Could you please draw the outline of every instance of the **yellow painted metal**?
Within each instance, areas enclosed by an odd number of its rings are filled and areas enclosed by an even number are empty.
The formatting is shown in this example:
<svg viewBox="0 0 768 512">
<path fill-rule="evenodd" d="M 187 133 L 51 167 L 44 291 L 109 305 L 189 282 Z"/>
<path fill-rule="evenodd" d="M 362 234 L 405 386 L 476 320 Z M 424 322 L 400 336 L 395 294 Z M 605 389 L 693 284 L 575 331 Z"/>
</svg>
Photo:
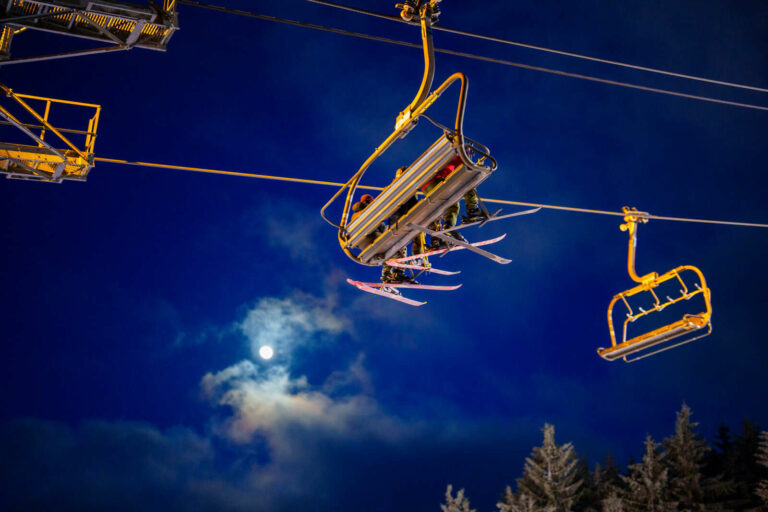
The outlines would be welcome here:
<svg viewBox="0 0 768 512">
<path fill-rule="evenodd" d="M 171 37 L 178 28 L 178 16 L 176 12 L 176 0 L 164 0 L 162 12 L 157 6 L 140 6 L 112 0 L 97 0 L 72 4 L 61 0 L 7 0 L 5 7 L 6 16 L 21 18 L 6 27 L 0 37 L 0 58 L 9 59 L 12 35 L 27 28 L 113 43 L 124 49 L 135 47 L 164 51 Z M 33 17 L 39 14 L 45 14 L 39 18 Z"/>
<path fill-rule="evenodd" d="M 375 264 L 362 261 L 358 255 L 354 254 L 349 246 L 347 229 L 353 198 L 363 176 L 372 163 L 380 157 L 394 142 L 405 137 L 417 123 L 419 119 L 434 102 L 454 83 L 460 82 L 459 100 L 456 114 L 453 145 L 463 163 L 473 170 L 480 171 L 492 171 L 496 169 L 496 162 L 491 158 L 493 165 L 488 166 L 472 161 L 467 154 L 463 129 L 463 123 L 468 85 L 466 76 L 459 72 L 450 76 L 436 89 L 430 92 L 435 70 L 434 48 L 432 38 L 432 13 L 439 0 L 420 3 L 419 14 L 424 62 L 424 70 L 422 80 L 415 98 L 397 118 L 394 131 L 379 145 L 347 183 L 342 186 L 321 209 L 321 216 L 332 225 L 338 228 L 338 240 L 341 248 L 348 257 L 358 263 L 369 265 Z M 325 210 L 345 192 L 347 192 L 340 221 L 338 225 L 326 217 Z M 394 202 L 385 206 L 393 208 L 399 205 Z"/>
<path fill-rule="evenodd" d="M 661 275 L 654 272 L 641 276 L 636 273 L 635 262 L 637 239 L 637 225 L 648 221 L 648 214 L 624 206 L 625 221 L 620 230 L 629 232 L 629 239 L 627 267 L 630 278 L 639 285 L 613 296 L 608 308 L 607 317 L 612 346 L 608 348 L 600 348 L 596 351 L 603 358 L 610 361 L 622 359 L 626 362 L 632 362 L 682 345 L 709 335 L 712 331 L 711 320 L 711 294 L 703 274 L 698 268 L 688 265 L 680 266 Z M 628 327 L 637 320 L 662 311 L 669 306 L 698 297 L 702 298 L 703 310 L 694 314 L 686 314 L 680 319 L 647 332 L 628 338 Z M 621 340 L 617 340 L 614 324 L 614 306 L 620 302 L 627 309 L 626 317 L 623 323 Z M 672 283 L 679 286 L 679 294 L 675 297 L 665 296 L 662 301 L 656 291 L 665 283 Z M 638 306 L 634 307 L 629 299 L 646 293 L 652 300 L 652 305 L 648 310 Z M 686 283 L 686 278 L 693 283 L 693 287 Z"/>
<path fill-rule="evenodd" d="M 14 33 L 14 29 L 7 25 L 2 25 L 2 29 L 0 29 L 0 54 L 4 55 L 6 56 L 10 54 L 10 48 L 12 40 Z"/>
<path fill-rule="evenodd" d="M 27 118 L 33 118 L 38 124 L 26 122 L 13 114 L 8 108 L 0 104 L 0 115 L 6 118 L 8 125 L 12 125 L 26 134 L 37 144 L 33 145 L 22 144 L 0 139 L 0 172 L 10 178 L 54 182 L 59 183 L 63 180 L 72 180 L 83 181 L 94 164 L 94 149 L 101 109 L 100 105 L 16 93 L 1 83 L 0 88 L 7 98 L 14 100 L 16 109 Z M 58 127 L 52 124 L 51 118 L 55 116 L 57 104 L 86 109 L 89 116 L 87 131 Z M 63 133 L 75 134 L 84 138 L 83 143 L 77 144 Z M 41 115 L 32 103 L 39 103 L 43 111 Z"/>
</svg>

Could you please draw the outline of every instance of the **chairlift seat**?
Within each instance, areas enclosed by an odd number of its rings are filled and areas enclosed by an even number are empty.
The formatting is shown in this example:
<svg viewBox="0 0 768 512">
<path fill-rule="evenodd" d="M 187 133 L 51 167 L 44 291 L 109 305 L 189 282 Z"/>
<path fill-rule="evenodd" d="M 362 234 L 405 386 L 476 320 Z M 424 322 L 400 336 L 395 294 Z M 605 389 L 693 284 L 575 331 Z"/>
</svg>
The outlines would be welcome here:
<svg viewBox="0 0 768 512">
<path fill-rule="evenodd" d="M 680 320 L 647 333 L 642 334 L 611 348 L 602 348 L 598 351 L 601 357 L 609 361 L 611 361 L 641 352 L 644 350 L 656 347 L 686 334 L 698 331 L 708 327 L 711 331 L 711 324 L 708 317 L 704 312 L 697 315 L 686 315 Z M 689 339 L 685 342 L 692 341 L 694 339 Z M 675 346 L 682 344 L 678 343 Z"/>
<path fill-rule="evenodd" d="M 698 268 L 686 265 L 678 267 L 660 276 L 649 279 L 631 289 L 614 296 L 608 308 L 608 320 L 612 343 L 611 347 L 598 349 L 598 355 L 609 361 L 623 359 L 628 362 L 652 355 L 690 342 L 710 334 L 712 330 L 711 321 L 711 308 L 710 291 L 707 287 L 704 276 Z M 628 339 L 628 326 L 639 319 L 661 311 L 670 305 L 690 300 L 699 294 L 704 302 L 704 311 L 694 314 L 684 314 L 681 319 Z M 623 323 L 623 332 L 621 340 L 617 342 L 613 321 L 614 306 L 621 301 L 627 309 L 626 317 Z M 646 310 L 632 307 L 627 299 L 644 292 L 650 293 L 654 302 L 652 307 Z M 680 288 L 680 295 L 673 298 L 667 296 L 661 301 L 656 292 L 659 286 L 669 281 L 676 281 Z M 694 287 L 689 287 L 682 276 L 695 274 L 699 279 Z M 636 356 L 632 359 L 627 359 L 627 356 Z"/>
<path fill-rule="evenodd" d="M 470 190 L 476 187 L 491 175 L 493 169 L 464 161 L 429 193 L 422 198 L 393 224 L 373 240 L 371 235 L 403 205 L 411 198 L 458 154 L 456 144 L 451 136 L 444 134 L 391 184 L 382 191 L 347 227 L 346 247 L 362 249 L 358 257 L 361 264 L 378 265 L 392 257 L 420 233 L 414 226 L 427 227 L 444 213 L 449 207 L 457 202 Z"/>
</svg>

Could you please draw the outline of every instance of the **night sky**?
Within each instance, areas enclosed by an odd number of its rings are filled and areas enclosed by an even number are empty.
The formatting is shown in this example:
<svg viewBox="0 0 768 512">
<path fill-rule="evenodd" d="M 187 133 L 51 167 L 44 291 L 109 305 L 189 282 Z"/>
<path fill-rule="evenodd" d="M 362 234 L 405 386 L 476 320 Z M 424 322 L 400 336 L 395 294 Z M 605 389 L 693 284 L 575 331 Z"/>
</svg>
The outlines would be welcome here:
<svg viewBox="0 0 768 512">
<path fill-rule="evenodd" d="M 447 483 L 463 488 L 478 511 L 491 511 L 505 486 L 514 483 L 545 422 L 556 425 L 558 442 L 570 441 L 593 465 L 609 451 L 620 464 L 640 454 L 646 433 L 659 440 L 673 432 L 675 413 L 685 401 L 708 439 L 722 422 L 737 430 L 744 417 L 768 427 L 765 320 L 768 303 L 768 230 L 656 221 L 639 227 L 638 273 L 663 272 L 685 263 L 702 269 L 712 290 L 714 334 L 702 340 L 631 365 L 602 361 L 595 349 L 610 343 L 605 316 L 612 295 L 633 286 L 626 272 L 626 233 L 619 231 L 620 218 L 549 210 L 463 232 L 472 241 L 508 233 L 493 249 L 514 261 L 505 267 L 471 254 L 451 254 L 439 266 L 463 271 L 458 276 L 425 278 L 431 284 L 464 283 L 457 292 L 407 292 L 429 303 L 418 309 L 356 291 L 344 279 L 376 280 L 379 269 L 355 265 L 340 252 L 334 231 L 318 214 L 334 188 L 98 163 L 86 183 L 0 182 L 0 283 L 0 506 L 23 509 L 330 511 L 437 511 Z M 180 25 L 165 54 L 146 50 L 2 67 L 0 81 L 15 91 L 103 105 L 95 156 L 345 182 L 392 129 L 395 117 L 413 98 L 422 75 L 421 51 L 181 6 Z M 437 54 L 436 84 L 457 70 L 470 77 L 465 133 L 491 148 L 500 168 L 480 189 L 480 196 L 618 211 L 624 204 L 659 215 L 767 222 L 768 112 L 660 95 Z M 768 88 L 768 9 L 763 1 L 561 1 L 479 2 L 444 0 L 442 26 L 700 76 Z M 627 70 L 436 32 L 435 46 L 734 101 L 768 105 L 768 95 Z M 231 1 L 230 6 L 419 43 L 418 29 L 298 1 Z M 366 184 L 385 185 L 441 134 L 423 123 L 367 173 Z M 28 31 L 14 41 L 14 57 L 88 47 L 91 43 Z M 434 107 L 435 118 L 452 125 L 458 89 L 450 89 Z M 392 1 L 348 0 L 348 4 L 396 15 Z M 262 344 L 272 344 L 277 355 L 266 362 L 255 353 Z"/>
</svg>

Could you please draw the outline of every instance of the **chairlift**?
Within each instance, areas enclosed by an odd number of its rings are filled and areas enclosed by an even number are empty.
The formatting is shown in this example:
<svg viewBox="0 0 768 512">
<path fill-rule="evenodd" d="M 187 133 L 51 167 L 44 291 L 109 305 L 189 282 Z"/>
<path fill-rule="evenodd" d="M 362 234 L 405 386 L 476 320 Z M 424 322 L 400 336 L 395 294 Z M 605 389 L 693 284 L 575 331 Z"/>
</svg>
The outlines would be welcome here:
<svg viewBox="0 0 768 512">
<path fill-rule="evenodd" d="M 597 349 L 598 354 L 609 362 L 620 358 L 627 362 L 632 362 L 691 342 L 709 335 L 712 331 L 710 291 L 703 274 L 698 268 L 688 265 L 680 266 L 661 275 L 654 272 L 639 277 L 635 270 L 635 256 L 637 241 L 637 224 L 648 222 L 648 214 L 632 208 L 624 207 L 625 217 L 620 229 L 629 233 L 628 260 L 628 272 L 631 279 L 640 284 L 614 296 L 609 305 L 607 315 L 612 347 Z M 705 310 L 692 314 L 683 314 L 680 319 L 647 332 L 628 338 L 629 327 L 636 321 L 662 311 L 668 306 L 690 300 L 699 295 L 703 300 Z M 624 320 L 620 341 L 617 342 L 613 318 L 615 305 L 620 302 L 626 309 L 626 316 Z M 667 282 L 679 289 L 677 296 L 672 297 L 668 295 L 659 298 L 659 287 Z M 651 307 L 647 308 L 632 305 L 638 301 L 630 298 L 643 296 L 653 299 Z"/>
<path fill-rule="evenodd" d="M 431 93 L 435 64 L 431 27 L 437 17 L 439 0 L 413 0 L 399 6 L 403 8 L 401 15 L 407 21 L 419 17 L 425 66 L 421 85 L 414 99 L 406 109 L 398 115 L 394 130 L 350 179 L 321 209 L 321 214 L 325 220 L 338 229 L 339 244 L 346 255 L 358 263 L 370 266 L 378 266 L 395 256 L 400 249 L 422 233 L 427 232 L 430 224 L 441 217 L 448 208 L 458 202 L 467 192 L 481 184 L 496 170 L 497 164 L 486 147 L 466 137 L 462 131 L 468 84 L 466 76 L 459 72 L 452 75 Z M 461 83 L 454 129 L 445 128 L 443 134 L 397 178 L 378 195 L 354 220 L 350 222 L 350 212 L 358 185 L 369 167 L 396 141 L 405 137 L 416 125 L 422 116 L 435 123 L 426 114 L 427 110 L 452 84 Z M 458 155 L 460 163 L 450 175 L 431 191 L 418 199 L 410 209 L 378 235 L 379 228 L 405 204 L 420 193 L 420 188 Z M 326 209 L 346 191 L 346 197 L 340 223 L 335 223 L 326 216 Z M 452 239 L 444 233 L 434 233 L 437 237 Z"/>
</svg>

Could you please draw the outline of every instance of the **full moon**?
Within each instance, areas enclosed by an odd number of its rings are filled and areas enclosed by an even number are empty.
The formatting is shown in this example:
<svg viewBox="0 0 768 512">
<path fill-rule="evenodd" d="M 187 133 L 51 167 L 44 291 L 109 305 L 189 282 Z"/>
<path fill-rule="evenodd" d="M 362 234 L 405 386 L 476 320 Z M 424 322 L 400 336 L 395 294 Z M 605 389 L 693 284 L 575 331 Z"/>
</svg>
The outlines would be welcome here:
<svg viewBox="0 0 768 512">
<path fill-rule="evenodd" d="M 259 356 L 264 359 L 267 360 L 272 358 L 274 354 L 274 352 L 273 348 L 267 345 L 266 345 L 259 347 Z"/>
</svg>

